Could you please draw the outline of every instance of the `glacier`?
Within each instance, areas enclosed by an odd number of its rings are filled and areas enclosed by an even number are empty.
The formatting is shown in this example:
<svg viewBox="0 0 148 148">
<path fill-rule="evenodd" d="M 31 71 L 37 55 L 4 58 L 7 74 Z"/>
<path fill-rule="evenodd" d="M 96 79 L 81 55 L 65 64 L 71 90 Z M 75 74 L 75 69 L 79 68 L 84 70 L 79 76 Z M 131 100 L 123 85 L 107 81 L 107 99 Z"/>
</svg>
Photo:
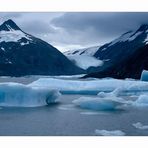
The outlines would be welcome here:
<svg viewBox="0 0 148 148">
<path fill-rule="evenodd" d="M 10 83 L 1 83 L 0 86 L 0 106 L 5 106 L 22 107 L 32 107 L 43 106 L 48 104 L 57 102 L 58 99 L 60 95 L 60 93 L 56 90 L 45 88 L 38 88 L 32 87 L 17 83 L 12 83 L 8 82 Z"/>
<path fill-rule="evenodd" d="M 82 55 L 69 55 L 67 56 L 69 60 L 70 60 L 79 67 L 85 70 L 86 70 L 90 67 L 95 67 L 102 66 L 103 65 L 103 61 L 96 58 L 92 56 Z"/>
</svg>

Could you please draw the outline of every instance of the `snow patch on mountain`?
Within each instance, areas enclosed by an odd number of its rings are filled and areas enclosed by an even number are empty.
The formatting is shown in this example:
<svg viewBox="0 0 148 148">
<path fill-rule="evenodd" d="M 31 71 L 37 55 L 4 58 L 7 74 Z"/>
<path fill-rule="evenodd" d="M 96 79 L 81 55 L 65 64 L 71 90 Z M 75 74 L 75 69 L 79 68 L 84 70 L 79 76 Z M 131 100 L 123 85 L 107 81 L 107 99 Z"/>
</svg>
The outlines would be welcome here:
<svg viewBox="0 0 148 148">
<path fill-rule="evenodd" d="M 1 49 L 2 51 L 6 51 L 5 50 L 2 46 Z"/>
<path fill-rule="evenodd" d="M 66 55 L 82 55 L 93 56 L 99 48 L 101 46 L 94 46 L 92 47 L 80 49 L 78 49 L 70 50 L 63 53 Z"/>
<path fill-rule="evenodd" d="M 130 37 L 128 40 L 128 41 L 132 41 L 138 37 L 142 32 L 140 32 L 142 31 L 138 32 Z"/>
<path fill-rule="evenodd" d="M 30 44 L 29 43 L 29 41 L 25 42 L 27 43 L 22 42 L 20 43 L 21 45 L 22 46 Z"/>
<path fill-rule="evenodd" d="M 135 40 L 141 33 L 142 35 L 142 31 L 140 31 L 136 33 L 132 32 L 134 31 L 130 31 L 122 35 L 118 38 L 114 40 L 110 43 L 108 47 L 112 46 L 117 43 L 121 42 L 125 42 L 128 41 L 129 42 Z M 104 50 L 105 50 L 105 49 L 104 48 Z"/>
<path fill-rule="evenodd" d="M 128 40 L 133 33 L 133 32 L 130 31 L 122 35 L 118 38 L 114 40 L 110 43 L 108 47 L 112 46 L 117 43 L 120 42 L 124 42 Z"/>
<path fill-rule="evenodd" d="M 0 31 L 0 42 L 17 42 L 23 38 L 25 38 L 30 41 L 32 41 L 32 40 L 29 35 L 28 35 L 24 33 L 20 30 L 16 30 L 12 29 L 8 31 Z"/>
</svg>

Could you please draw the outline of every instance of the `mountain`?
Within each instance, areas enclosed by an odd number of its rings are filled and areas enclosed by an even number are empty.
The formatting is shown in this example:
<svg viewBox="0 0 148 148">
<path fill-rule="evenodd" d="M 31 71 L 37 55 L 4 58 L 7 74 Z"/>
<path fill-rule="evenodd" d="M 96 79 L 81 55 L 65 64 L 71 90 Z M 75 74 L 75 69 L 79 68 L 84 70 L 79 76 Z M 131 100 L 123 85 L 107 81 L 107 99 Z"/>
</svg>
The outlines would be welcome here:
<svg viewBox="0 0 148 148">
<path fill-rule="evenodd" d="M 95 57 L 94 56 L 94 55 L 99 48 L 99 46 L 93 46 L 95 47 L 84 48 L 82 49 L 70 50 L 63 53 L 67 56 L 67 58 L 70 60 L 77 66 L 87 71 L 87 69 L 89 69 L 91 67 L 96 67 L 101 66 L 103 65 L 103 61 L 100 60 Z"/>
<path fill-rule="evenodd" d="M 40 39 L 28 34 L 23 31 L 11 20 L 7 20 L 1 25 L 0 26 L 0 75 L 18 76 L 25 75 L 70 75 L 84 73 L 84 70 L 81 69 L 73 64 L 70 60 L 54 47 L 51 45 Z"/>
<path fill-rule="evenodd" d="M 81 49 L 77 49 L 71 50 L 64 52 L 65 55 L 83 55 L 94 56 L 95 52 L 96 53 L 100 46 L 92 46 L 94 47 L 90 47 Z"/>
<path fill-rule="evenodd" d="M 118 38 L 109 43 L 106 44 L 102 46 L 98 49 L 94 55 L 97 59 L 105 61 L 102 67 L 93 68 L 89 69 L 90 73 L 84 77 L 98 77 L 96 78 L 110 77 L 122 79 L 127 78 L 132 78 L 139 79 L 142 71 L 144 69 L 148 70 L 148 25 L 146 24 L 140 26 L 136 31 L 130 31 L 125 33 Z"/>
</svg>

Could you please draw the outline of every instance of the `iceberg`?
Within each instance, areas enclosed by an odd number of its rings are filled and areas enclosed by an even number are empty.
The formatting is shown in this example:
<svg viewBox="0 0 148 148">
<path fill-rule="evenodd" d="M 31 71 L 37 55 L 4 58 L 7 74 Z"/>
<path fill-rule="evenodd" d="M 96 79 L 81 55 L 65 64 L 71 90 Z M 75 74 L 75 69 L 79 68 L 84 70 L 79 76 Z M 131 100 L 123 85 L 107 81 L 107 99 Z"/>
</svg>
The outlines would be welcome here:
<svg viewBox="0 0 148 148">
<path fill-rule="evenodd" d="M 61 94 L 78 94 L 97 95 L 94 97 L 82 97 L 73 101 L 74 104 L 80 106 L 81 108 L 85 108 L 95 110 L 112 110 L 116 109 L 120 106 L 123 105 L 144 106 L 148 106 L 148 96 L 146 95 L 141 95 L 139 97 L 136 101 L 127 101 L 121 98 L 122 93 L 132 92 L 136 93 L 134 92 L 140 91 L 140 95 L 144 92 L 142 91 L 148 91 L 148 82 L 147 82 L 132 80 L 102 79 L 87 79 L 83 80 L 73 79 L 75 80 L 60 78 L 54 78 L 48 77 L 50 78 L 41 78 L 27 85 L 25 85 L 17 83 L 1 83 L 0 86 L 0 106 L 20 106 L 29 107 L 46 105 L 51 103 L 55 103 Z"/>
<path fill-rule="evenodd" d="M 100 92 L 96 95 L 103 98 L 106 97 L 116 97 L 120 95 L 120 93 L 124 90 L 121 88 L 116 88 L 116 89 L 109 93 L 104 92 Z"/>
<path fill-rule="evenodd" d="M 121 106 L 126 104 L 126 101 L 122 101 L 124 100 L 122 98 L 114 97 L 104 97 L 106 98 L 98 97 L 81 97 L 73 101 L 73 102 L 75 105 L 85 109 L 88 109 L 96 111 L 114 110 L 119 109 Z"/>
<path fill-rule="evenodd" d="M 122 136 L 126 135 L 123 131 L 119 130 L 107 131 L 109 130 L 100 130 L 96 129 L 95 132 L 96 135 L 103 136 Z"/>
<path fill-rule="evenodd" d="M 45 88 L 40 88 L 32 87 L 17 83 L 1 83 L 0 86 L 0 106 L 7 106 L 24 107 L 32 107 L 43 106 L 51 103 L 55 103 L 59 97 L 60 95 L 60 93 L 56 90 Z"/>
<path fill-rule="evenodd" d="M 147 82 L 132 80 L 126 80 L 108 79 L 98 79 L 88 80 L 90 79 L 82 80 L 70 80 L 54 78 L 41 78 L 39 79 L 28 85 L 28 86 L 37 87 L 42 87 L 59 90 L 62 94 L 70 93 L 73 94 L 93 94 L 97 95 L 100 91 L 109 92 L 113 91 L 118 88 L 118 89 L 121 88 L 123 92 L 127 92 L 144 91 L 148 91 L 148 84 Z M 119 92 L 115 92 L 113 93 L 117 93 Z"/>
<path fill-rule="evenodd" d="M 137 100 L 135 100 L 132 104 L 133 106 L 140 107 L 148 107 L 148 95 L 144 94 L 145 95 L 140 95 Z"/>
<path fill-rule="evenodd" d="M 148 71 L 147 70 L 143 70 L 141 76 L 140 80 L 143 81 L 148 81 Z"/>
<path fill-rule="evenodd" d="M 143 130 L 144 130 L 148 129 L 148 125 L 144 125 L 140 122 L 136 122 L 138 123 L 133 123 L 133 126 L 138 129 Z"/>
</svg>

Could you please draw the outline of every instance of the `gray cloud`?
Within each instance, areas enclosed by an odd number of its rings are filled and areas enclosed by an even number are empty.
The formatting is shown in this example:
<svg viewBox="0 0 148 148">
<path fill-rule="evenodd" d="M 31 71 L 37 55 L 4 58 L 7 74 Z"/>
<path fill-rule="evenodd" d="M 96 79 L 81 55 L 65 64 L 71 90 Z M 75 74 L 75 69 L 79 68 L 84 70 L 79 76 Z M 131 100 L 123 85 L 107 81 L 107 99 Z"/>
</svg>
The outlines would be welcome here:
<svg viewBox="0 0 148 148">
<path fill-rule="evenodd" d="M 41 20 L 34 20 L 32 21 L 28 21 L 25 25 L 24 27 L 23 25 L 23 29 L 30 33 L 34 34 L 37 35 L 35 34 L 42 35 L 43 35 L 47 33 L 55 33 L 55 29 L 51 26 L 50 25 L 49 21 L 48 23 L 40 21 Z"/>
<path fill-rule="evenodd" d="M 144 23 L 148 23 L 148 13 L 140 13 L 134 12 L 136 13 L 124 12 L 104 12 L 92 13 L 88 12 L 86 13 L 67 13 L 57 18 L 53 19 L 51 23 L 53 23 L 55 26 L 65 28 L 65 29 L 73 31 L 73 30 L 77 30 L 81 31 L 81 30 L 85 31 L 90 28 L 92 28 L 93 31 L 94 29 L 97 33 L 99 32 L 106 35 L 106 34 L 109 35 L 113 34 L 114 35 L 119 32 L 124 31 L 128 29 L 132 29 Z"/>
<path fill-rule="evenodd" d="M 102 44 L 111 40 L 117 37 L 123 33 L 130 30 L 134 30 L 138 28 L 141 24 L 148 23 L 148 13 L 141 12 L 84 12 L 72 12 L 64 13 L 48 12 L 44 13 L 36 12 L 25 13 L 21 12 L 12 12 L 8 13 L 4 12 L 0 14 L 0 19 L 1 23 L 7 19 L 13 19 L 18 25 L 23 30 L 28 33 L 43 39 L 44 40 L 57 47 L 63 51 L 64 50 L 75 48 L 80 48 L 85 47 Z"/>
<path fill-rule="evenodd" d="M 127 31 L 136 29 L 138 27 L 142 24 L 144 23 L 148 23 L 148 13 L 135 13 L 137 12 L 132 13 L 124 12 L 125 13 L 119 12 L 118 13 L 112 12 L 92 13 L 86 12 L 88 13 L 67 13 L 62 16 L 58 18 L 55 18 L 51 23 L 58 27 L 62 28 L 66 31 L 73 34 L 74 35 L 79 32 L 80 32 L 85 35 L 87 31 L 88 35 L 84 37 L 84 40 L 88 40 L 85 37 L 89 37 L 94 39 L 94 41 L 102 42 L 102 41 L 117 37 L 119 35 Z"/>
<path fill-rule="evenodd" d="M 11 19 L 15 20 L 13 19 L 21 18 L 22 17 L 22 13 L 17 13 L 13 12 L 9 13 L 5 12 L 0 12 L 0 24 L 1 24 L 5 21 L 11 18 Z"/>
</svg>

